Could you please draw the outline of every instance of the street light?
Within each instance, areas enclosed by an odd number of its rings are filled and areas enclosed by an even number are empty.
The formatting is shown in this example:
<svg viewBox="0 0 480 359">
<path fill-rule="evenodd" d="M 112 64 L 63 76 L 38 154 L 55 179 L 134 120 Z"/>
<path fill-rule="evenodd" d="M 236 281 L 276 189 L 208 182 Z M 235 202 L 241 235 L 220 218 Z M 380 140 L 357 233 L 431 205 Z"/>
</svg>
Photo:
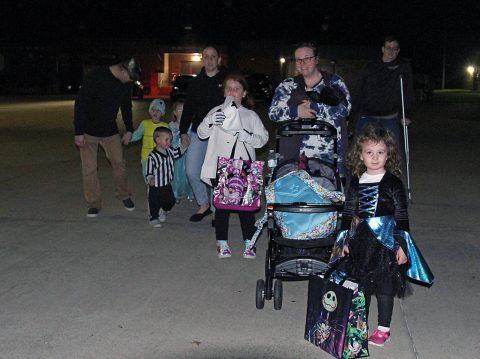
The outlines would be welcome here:
<svg viewBox="0 0 480 359">
<path fill-rule="evenodd" d="M 287 60 L 283 57 L 282 56 L 279 60 L 280 64 L 280 78 L 283 79 L 284 75 L 284 65 L 286 61 Z"/>
<path fill-rule="evenodd" d="M 474 91 L 478 90 L 477 89 L 476 77 L 478 76 L 477 69 L 475 66 L 471 65 L 469 65 L 466 70 L 468 72 L 472 79 L 472 90 Z"/>
</svg>

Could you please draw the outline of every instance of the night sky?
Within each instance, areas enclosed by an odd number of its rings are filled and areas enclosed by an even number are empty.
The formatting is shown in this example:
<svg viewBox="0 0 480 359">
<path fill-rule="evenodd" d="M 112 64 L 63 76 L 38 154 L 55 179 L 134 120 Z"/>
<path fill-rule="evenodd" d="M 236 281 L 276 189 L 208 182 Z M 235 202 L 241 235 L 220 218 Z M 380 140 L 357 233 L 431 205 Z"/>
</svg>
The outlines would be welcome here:
<svg viewBox="0 0 480 359">
<path fill-rule="evenodd" d="M 136 38 L 157 39 L 159 43 L 176 44 L 187 35 L 204 43 L 208 42 L 223 45 L 242 39 L 284 39 L 288 44 L 304 40 L 316 40 L 319 44 L 344 45 L 352 44 L 380 46 L 384 34 L 393 33 L 401 39 L 402 51 L 401 55 L 414 59 L 419 70 L 425 72 L 434 64 L 441 64 L 444 48 L 447 54 L 447 66 L 469 61 L 475 57 L 475 49 L 479 48 L 480 28 L 479 14 L 480 5 L 475 1 L 440 2 L 428 1 L 343 1 L 302 0 L 278 1 L 271 0 L 175 1 L 141 1 L 72 0 L 30 1 L 20 0 L 2 6 L 0 26 L 0 40 L 11 42 L 72 42 L 81 38 Z"/>
</svg>

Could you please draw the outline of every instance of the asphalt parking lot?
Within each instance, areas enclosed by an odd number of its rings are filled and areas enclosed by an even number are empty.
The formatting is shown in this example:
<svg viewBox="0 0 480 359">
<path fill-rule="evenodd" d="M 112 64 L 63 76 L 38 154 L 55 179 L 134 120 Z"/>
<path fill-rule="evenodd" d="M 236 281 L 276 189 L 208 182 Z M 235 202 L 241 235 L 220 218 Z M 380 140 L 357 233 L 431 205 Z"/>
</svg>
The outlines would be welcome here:
<svg viewBox="0 0 480 359">
<path fill-rule="evenodd" d="M 260 238 L 257 260 L 246 260 L 241 257 L 241 239 L 238 219 L 233 217 L 230 234 L 233 258 L 220 261 L 215 255 L 214 232 L 209 219 L 199 223 L 189 223 L 188 218 L 197 209 L 193 203 L 183 201 L 173 209 L 163 227 L 156 231 L 147 224 L 147 204 L 140 172 L 140 145 L 132 145 L 124 150 L 137 210 L 128 213 L 114 197 L 111 174 L 103 154 L 99 163 L 105 205 L 99 218 L 87 219 L 81 189 L 80 162 L 71 131 L 73 104 L 71 100 L 51 101 L 3 99 L 0 103 L 0 155 L 2 159 L 0 222 L 0 358 L 326 358 L 330 357 L 303 339 L 307 294 L 306 282 L 285 282 L 283 309 L 276 312 L 268 301 L 262 311 L 255 308 L 255 283 L 263 274 L 266 236 Z M 443 100 L 423 105 L 418 111 L 410 131 L 412 188 L 413 202 L 409 209 L 412 234 L 437 278 L 432 288 L 415 286 L 413 296 L 395 302 L 391 342 L 384 348 L 371 348 L 371 358 L 475 358 L 480 351 L 477 326 L 480 269 L 479 256 L 480 173 L 478 136 L 480 132 L 480 101 L 454 102 Z M 135 123 L 146 117 L 147 102 L 135 101 Z M 372 319 L 376 312 L 372 305 Z"/>
</svg>

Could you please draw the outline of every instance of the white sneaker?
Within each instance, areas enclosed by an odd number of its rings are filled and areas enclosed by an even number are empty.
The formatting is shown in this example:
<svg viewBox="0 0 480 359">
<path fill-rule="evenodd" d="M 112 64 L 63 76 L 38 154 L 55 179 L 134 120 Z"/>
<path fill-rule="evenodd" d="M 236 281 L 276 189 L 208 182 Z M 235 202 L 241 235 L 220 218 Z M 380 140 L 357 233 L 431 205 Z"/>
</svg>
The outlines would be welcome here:
<svg viewBox="0 0 480 359">
<path fill-rule="evenodd" d="M 159 219 L 152 219 L 154 220 L 150 220 L 149 222 L 154 228 L 158 228 L 162 227 L 161 223 L 160 223 Z"/>
<path fill-rule="evenodd" d="M 232 256 L 230 248 L 227 242 L 228 241 L 220 240 L 218 241 L 217 242 L 217 254 L 218 258 L 229 258 Z"/>
<path fill-rule="evenodd" d="M 243 258 L 248 259 L 255 259 L 256 257 L 256 248 L 253 246 L 251 241 L 245 241 L 245 249 L 243 254 Z"/>
<path fill-rule="evenodd" d="M 160 222 L 164 222 L 166 221 L 167 213 L 167 212 L 162 209 L 160 209 L 159 212 L 159 218 L 158 218 Z"/>
</svg>

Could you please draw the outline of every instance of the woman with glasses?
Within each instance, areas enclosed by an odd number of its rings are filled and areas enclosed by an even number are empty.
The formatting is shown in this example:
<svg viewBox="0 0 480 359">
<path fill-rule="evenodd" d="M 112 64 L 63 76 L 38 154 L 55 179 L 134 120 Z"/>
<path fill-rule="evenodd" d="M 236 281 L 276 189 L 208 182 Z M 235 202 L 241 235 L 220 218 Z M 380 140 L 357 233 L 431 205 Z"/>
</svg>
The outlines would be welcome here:
<svg viewBox="0 0 480 359">
<path fill-rule="evenodd" d="M 333 125 L 337 128 L 338 140 L 338 164 L 341 176 L 345 175 L 344 163 L 347 134 L 346 119 L 350 112 L 351 106 L 351 100 L 349 92 L 343 80 L 339 75 L 327 73 L 318 69 L 319 58 L 316 46 L 312 43 L 302 43 L 297 45 L 294 52 L 296 68 L 299 75 L 285 79 L 276 89 L 269 111 L 269 116 L 272 121 L 277 122 L 299 119 L 317 118 Z M 333 143 L 324 137 L 306 135 L 301 144 L 299 154 L 305 152 L 306 157 L 315 157 L 327 161 L 331 161 L 331 154 Z M 338 101 L 326 101 L 325 91 L 330 93 Z"/>
</svg>

